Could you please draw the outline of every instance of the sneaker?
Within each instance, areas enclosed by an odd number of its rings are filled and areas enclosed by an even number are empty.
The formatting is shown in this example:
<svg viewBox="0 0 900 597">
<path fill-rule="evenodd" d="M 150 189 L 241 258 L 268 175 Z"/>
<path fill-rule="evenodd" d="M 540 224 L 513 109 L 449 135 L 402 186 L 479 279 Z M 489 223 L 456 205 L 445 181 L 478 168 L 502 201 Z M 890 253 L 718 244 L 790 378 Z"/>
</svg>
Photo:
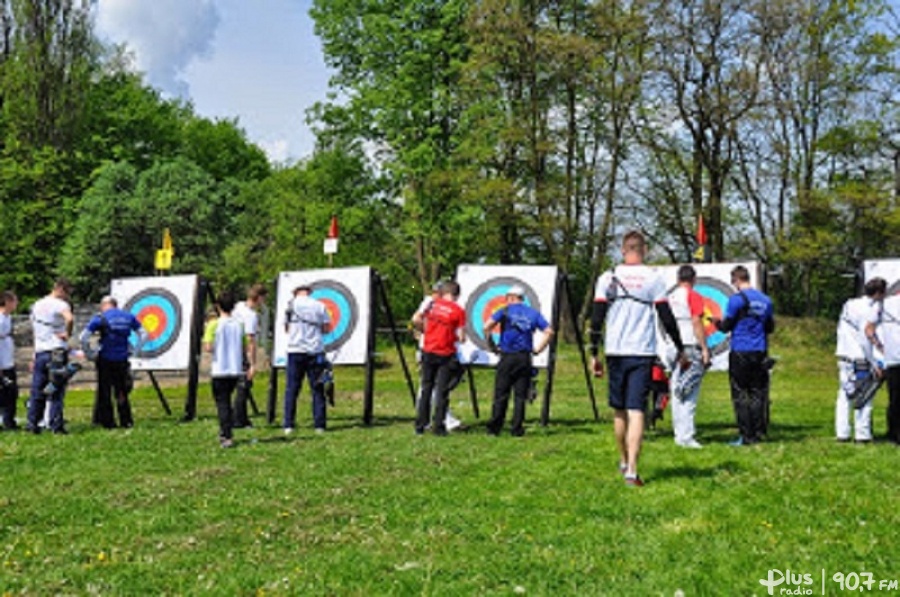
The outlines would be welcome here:
<svg viewBox="0 0 900 597">
<path fill-rule="evenodd" d="M 295 430 L 293 427 L 287 427 L 283 429 L 283 432 L 285 436 L 289 436 L 293 434 Z"/>
<path fill-rule="evenodd" d="M 234 445 L 233 439 L 229 438 L 220 437 L 219 442 L 220 440 L 220 445 L 222 449 L 232 448 Z"/>
<path fill-rule="evenodd" d="M 693 449 L 701 449 L 702 445 L 696 440 L 692 438 L 692 439 L 682 442 L 675 442 L 680 446 L 684 448 Z"/>
<path fill-rule="evenodd" d="M 624 481 L 626 486 L 637 487 L 643 487 L 644 483 L 638 474 L 634 476 L 625 476 Z"/>
<path fill-rule="evenodd" d="M 314 431 L 317 434 L 323 434 L 326 432 L 325 428 L 316 427 Z"/>
<path fill-rule="evenodd" d="M 745 445 L 744 438 L 741 436 L 736 439 L 730 442 L 729 443 L 730 446 L 736 447 L 740 447 Z"/>
</svg>

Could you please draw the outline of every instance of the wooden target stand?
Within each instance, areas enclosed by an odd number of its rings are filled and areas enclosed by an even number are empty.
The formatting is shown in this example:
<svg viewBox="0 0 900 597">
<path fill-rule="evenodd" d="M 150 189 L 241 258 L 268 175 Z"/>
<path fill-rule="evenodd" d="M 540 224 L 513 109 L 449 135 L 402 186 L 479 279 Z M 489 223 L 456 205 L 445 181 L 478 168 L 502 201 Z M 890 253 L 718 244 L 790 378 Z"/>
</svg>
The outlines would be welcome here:
<svg viewBox="0 0 900 597">
<path fill-rule="evenodd" d="M 599 414 L 582 332 L 577 323 L 577 312 L 573 302 L 569 276 L 559 271 L 555 284 L 556 290 L 550 325 L 555 332 L 551 338 L 548 349 L 548 361 L 546 369 L 540 419 L 541 426 L 548 426 L 550 419 L 551 401 L 554 383 L 561 315 L 560 307 L 564 295 L 569 309 L 569 313 L 573 331 L 579 351 L 585 383 L 593 415 L 595 421 L 599 421 Z M 465 366 L 472 407 L 476 418 L 480 418 L 477 391 L 473 373 L 473 367 L 489 368 L 487 366 L 470 364 Z"/>
<path fill-rule="evenodd" d="M 400 337 L 397 332 L 392 309 L 385 288 L 383 280 L 373 267 L 370 276 L 369 311 L 370 317 L 367 340 L 367 356 L 365 366 L 363 413 L 363 423 L 368 426 L 372 424 L 374 415 L 374 400 L 376 357 L 376 324 L 379 306 L 390 327 L 393 340 L 413 403 L 415 405 L 415 389 L 411 374 L 403 351 Z M 286 374 L 286 367 L 277 367 L 273 365 L 270 372 L 266 411 L 267 421 L 270 425 L 275 422 L 277 407 L 278 383 L 278 371 L 283 368 Z M 271 320 L 273 332 L 275 323 L 274 318 L 276 310 L 271 309 Z"/>
</svg>

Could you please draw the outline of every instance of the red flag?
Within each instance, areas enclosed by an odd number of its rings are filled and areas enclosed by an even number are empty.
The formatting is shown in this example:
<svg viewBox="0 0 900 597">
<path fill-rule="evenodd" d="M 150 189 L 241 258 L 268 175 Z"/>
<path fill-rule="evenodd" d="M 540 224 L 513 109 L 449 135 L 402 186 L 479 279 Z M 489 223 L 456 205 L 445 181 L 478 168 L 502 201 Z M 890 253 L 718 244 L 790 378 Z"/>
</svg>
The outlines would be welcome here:
<svg viewBox="0 0 900 597">
<path fill-rule="evenodd" d="M 698 224 L 696 237 L 697 241 L 700 246 L 705 246 L 708 240 L 703 217 L 700 213 L 698 220 Z"/>
<path fill-rule="evenodd" d="M 332 215 L 328 232 L 327 238 L 338 238 L 339 234 L 338 220 L 336 215 Z"/>
</svg>

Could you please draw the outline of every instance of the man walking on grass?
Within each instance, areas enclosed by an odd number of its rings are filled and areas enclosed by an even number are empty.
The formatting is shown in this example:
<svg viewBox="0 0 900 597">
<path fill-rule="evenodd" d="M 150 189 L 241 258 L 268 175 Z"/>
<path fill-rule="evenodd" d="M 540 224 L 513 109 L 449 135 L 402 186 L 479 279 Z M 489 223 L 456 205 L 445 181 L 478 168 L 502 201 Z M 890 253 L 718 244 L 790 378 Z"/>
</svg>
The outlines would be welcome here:
<svg viewBox="0 0 900 597">
<path fill-rule="evenodd" d="M 660 318 L 666 332 L 676 346 L 679 366 L 686 367 L 687 361 L 678 327 L 667 300 L 665 282 L 655 271 L 643 263 L 646 251 L 644 236 L 636 230 L 624 235 L 622 246 L 623 264 L 601 275 L 597 280 L 591 324 L 590 345 L 595 376 L 603 376 L 603 364 L 597 357 L 601 334 L 605 325 L 604 350 L 607 362 L 609 383 L 609 405 L 615 410 L 614 429 L 620 457 L 619 468 L 627 485 L 642 487 L 643 481 L 637 472 L 644 429 L 644 415 L 651 382 L 651 368 L 657 353 L 656 340 L 656 314 Z"/>
</svg>

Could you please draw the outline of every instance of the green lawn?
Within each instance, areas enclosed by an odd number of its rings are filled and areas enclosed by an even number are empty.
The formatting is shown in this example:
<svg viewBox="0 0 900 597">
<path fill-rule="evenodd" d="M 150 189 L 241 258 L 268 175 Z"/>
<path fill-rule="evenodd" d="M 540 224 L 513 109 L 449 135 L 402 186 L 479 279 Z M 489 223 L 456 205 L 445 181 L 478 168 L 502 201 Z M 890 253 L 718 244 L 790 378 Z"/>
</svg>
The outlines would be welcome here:
<svg viewBox="0 0 900 597">
<path fill-rule="evenodd" d="M 73 394 L 67 402 L 70 436 L 0 434 L 0 583 L 7 594 L 436 595 L 676 595 L 730 595 L 767 594 L 760 581 L 772 569 L 810 574 L 814 584 L 799 587 L 820 595 L 823 568 L 828 594 L 840 593 L 833 573 L 871 572 L 876 580 L 900 578 L 895 535 L 898 518 L 897 448 L 884 442 L 871 445 L 836 444 L 833 439 L 833 408 L 836 385 L 830 322 L 790 322 L 778 333 L 773 351 L 780 359 L 773 382 L 771 441 L 751 448 L 732 448 L 725 443 L 736 435 L 724 374 L 712 373 L 704 382 L 698 418 L 702 451 L 676 449 L 667 420 L 646 441 L 641 470 L 648 485 L 640 489 L 624 487 L 619 474 L 604 390 L 598 395 L 604 420 L 594 423 L 574 349 L 561 352 L 550 427 L 537 426 L 538 405 L 530 407 L 528 434 L 522 439 L 484 434 L 492 376 L 487 370 L 477 373 L 482 419 L 475 421 L 464 385 L 453 396 L 454 411 L 473 427 L 447 438 L 413 435 L 411 403 L 397 366 L 377 370 L 375 426 L 360 425 L 362 377 L 359 369 L 338 369 L 338 404 L 330 413 L 330 434 L 312 434 L 307 394 L 303 393 L 299 432 L 288 440 L 258 416 L 255 429 L 236 431 L 237 448 L 220 450 L 209 386 L 201 387 L 201 420 L 183 425 L 164 415 L 155 397 L 145 388 L 136 393 L 136 429 L 107 431 L 90 428 L 90 393 Z M 877 397 L 876 434 L 884 434 L 884 392 Z M 179 407 L 184 390 L 169 390 L 170 401 Z"/>
</svg>

